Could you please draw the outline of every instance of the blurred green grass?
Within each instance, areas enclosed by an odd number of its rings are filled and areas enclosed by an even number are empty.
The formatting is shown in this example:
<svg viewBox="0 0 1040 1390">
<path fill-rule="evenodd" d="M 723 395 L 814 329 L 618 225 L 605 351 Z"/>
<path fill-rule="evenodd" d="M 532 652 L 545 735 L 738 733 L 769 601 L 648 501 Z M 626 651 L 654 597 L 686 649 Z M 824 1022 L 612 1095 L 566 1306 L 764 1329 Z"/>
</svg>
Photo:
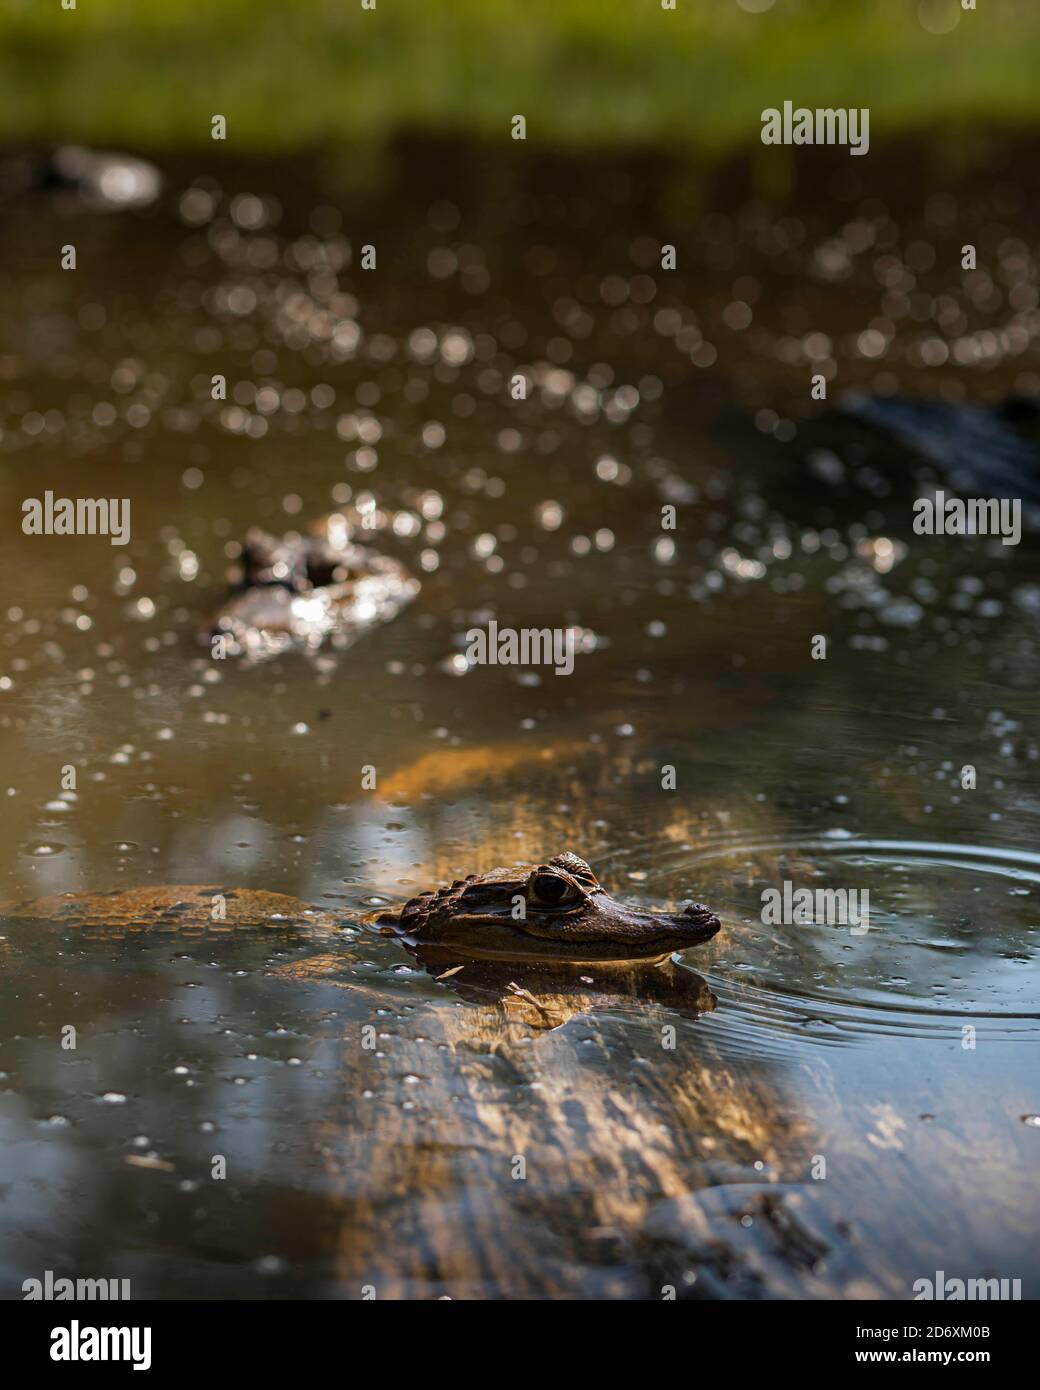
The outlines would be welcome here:
<svg viewBox="0 0 1040 1390">
<path fill-rule="evenodd" d="M 806 106 L 871 106 L 871 142 L 908 131 L 1031 125 L 1040 113 L 1035 57 L 1040 51 L 1040 0 L 979 0 L 976 12 L 961 12 L 959 0 L 778 0 L 766 13 L 748 13 L 734 0 L 678 0 L 675 12 L 661 10 L 660 0 L 378 0 L 375 12 L 361 10 L 361 0 L 77 0 L 76 11 L 62 11 L 61 0 L 0 0 L 0 140 L 7 144 L 56 140 L 162 150 L 209 144 L 211 115 L 228 118 L 228 149 L 276 153 L 324 143 L 385 138 L 401 131 L 507 138 L 513 113 L 527 116 L 529 142 L 570 147 L 645 144 L 725 150 L 759 138 L 761 109 L 789 99 Z M 927 32 L 921 16 L 932 26 L 957 19 L 949 33 Z"/>
</svg>

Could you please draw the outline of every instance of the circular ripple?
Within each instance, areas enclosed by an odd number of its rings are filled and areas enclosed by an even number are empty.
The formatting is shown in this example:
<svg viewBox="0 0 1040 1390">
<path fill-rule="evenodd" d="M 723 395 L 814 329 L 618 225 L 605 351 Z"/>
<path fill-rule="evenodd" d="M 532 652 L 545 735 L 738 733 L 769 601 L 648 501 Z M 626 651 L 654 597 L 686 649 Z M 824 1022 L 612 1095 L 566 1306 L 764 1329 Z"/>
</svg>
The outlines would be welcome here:
<svg viewBox="0 0 1040 1390">
<path fill-rule="evenodd" d="M 835 1046 L 870 1033 L 934 1036 L 937 1030 L 960 1040 L 970 1025 L 976 1042 L 1040 1037 L 1040 854 L 1018 848 L 855 837 L 840 833 L 801 840 L 763 839 L 658 853 L 653 882 L 677 898 L 693 893 L 708 900 L 724 919 L 724 931 L 706 951 L 690 952 L 689 963 L 708 972 L 733 1029 L 796 1032 Z M 797 888 L 869 892 L 867 931 L 853 932 L 848 925 L 819 923 L 774 925 L 762 923 L 764 889 L 783 890 L 785 880 Z"/>
</svg>

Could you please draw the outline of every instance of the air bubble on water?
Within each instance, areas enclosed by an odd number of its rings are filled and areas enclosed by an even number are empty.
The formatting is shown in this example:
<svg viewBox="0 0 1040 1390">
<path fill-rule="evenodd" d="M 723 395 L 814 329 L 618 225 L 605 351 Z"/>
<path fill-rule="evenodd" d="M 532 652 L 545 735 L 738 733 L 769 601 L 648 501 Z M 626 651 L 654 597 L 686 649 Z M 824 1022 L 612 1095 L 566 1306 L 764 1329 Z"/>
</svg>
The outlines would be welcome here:
<svg viewBox="0 0 1040 1390">
<path fill-rule="evenodd" d="M 103 1094 L 101 1098 L 104 1103 L 115 1105 L 119 1105 L 126 1104 L 128 1099 L 126 1095 L 118 1092 L 110 1091 Z"/>
</svg>

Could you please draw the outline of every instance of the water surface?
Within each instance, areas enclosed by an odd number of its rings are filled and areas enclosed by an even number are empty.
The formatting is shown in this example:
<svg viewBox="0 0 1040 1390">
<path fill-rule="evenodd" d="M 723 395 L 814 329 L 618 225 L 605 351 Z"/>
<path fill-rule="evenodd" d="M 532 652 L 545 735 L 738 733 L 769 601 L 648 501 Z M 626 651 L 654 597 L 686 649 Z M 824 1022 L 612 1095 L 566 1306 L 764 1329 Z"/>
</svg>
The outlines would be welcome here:
<svg viewBox="0 0 1040 1390">
<path fill-rule="evenodd" d="M 235 933 L 112 934 L 6 920 L 0 974 L 1 1283 L 7 1297 L 41 1271 L 131 1278 L 134 1297 L 376 1296 L 907 1297 L 920 1277 L 1019 1278 L 1037 1296 L 1038 819 L 1036 705 L 1040 571 L 1035 544 L 913 537 L 909 503 L 936 468 L 805 401 L 808 371 L 826 370 L 836 383 L 984 401 L 1035 388 L 1036 272 L 1014 229 L 1035 191 L 1003 173 L 916 205 L 882 164 L 871 187 L 840 168 L 816 201 L 768 207 L 734 170 L 714 186 L 651 169 L 537 164 L 510 183 L 493 165 L 419 148 L 360 190 L 337 167 L 168 169 L 167 197 L 150 213 L 107 217 L 41 201 L 12 207 L 2 235 L 4 602 L 0 675 L 6 899 L 168 882 L 274 889 L 322 906 L 344 922 L 331 941 L 286 924 Z M 619 990 L 597 978 L 556 1020 L 435 976 L 361 922 L 368 910 L 463 874 L 574 849 L 624 901 L 658 908 L 696 897 L 721 913 L 725 932 L 678 963 L 717 997 Z M 224 592 L 231 545 L 253 522 L 283 532 L 332 509 L 410 566 L 424 585 L 416 603 L 350 648 L 252 666 L 212 661 L 196 636 Z M 586 636 L 573 673 L 464 667 L 465 632 L 494 616 L 503 626 L 578 626 Z M 19 504 L 49 488 L 59 496 L 130 496 L 134 539 L 25 537 Z M 762 891 L 783 884 L 870 890 L 870 929 L 762 925 Z M 961 280 L 950 250 L 971 234 L 988 253 L 987 283 Z M 679 274 L 654 268 L 663 226 L 678 226 Z M 56 270 L 55 243 L 78 246 L 76 273 Z M 529 400 L 510 399 L 516 372 L 533 383 Z M 358 268 L 364 243 L 378 245 L 377 270 Z M 827 660 L 810 659 L 813 635 L 829 637 Z M 535 999 L 553 988 L 516 974 Z"/>
</svg>

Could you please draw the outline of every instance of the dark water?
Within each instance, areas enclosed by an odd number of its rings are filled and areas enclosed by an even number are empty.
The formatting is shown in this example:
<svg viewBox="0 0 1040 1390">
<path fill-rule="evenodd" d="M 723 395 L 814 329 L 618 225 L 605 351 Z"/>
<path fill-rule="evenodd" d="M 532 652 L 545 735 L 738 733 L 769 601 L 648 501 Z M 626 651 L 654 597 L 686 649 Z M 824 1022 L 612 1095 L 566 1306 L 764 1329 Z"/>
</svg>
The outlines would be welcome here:
<svg viewBox="0 0 1040 1390">
<path fill-rule="evenodd" d="M 514 168 L 419 148 L 374 169 L 331 160 L 301 169 L 174 168 L 156 210 L 111 216 L 26 198 L 7 208 L 0 243 L 0 395 L 5 574 L 0 671 L 6 899 L 171 882 L 266 888 L 316 903 L 352 924 L 330 942 L 291 926 L 189 936 L 89 933 L 10 920 L 0 944 L 0 1284 L 6 1297 L 43 1272 L 131 1278 L 134 1296 L 503 1296 L 848 1296 L 910 1297 L 919 1278 L 1016 1278 L 1037 1297 L 1038 1016 L 1038 557 L 1036 543 L 913 536 L 910 502 L 941 470 L 806 398 L 812 369 L 847 385 L 987 402 L 1036 389 L 1037 271 L 1023 233 L 1036 191 L 999 169 L 982 186 L 910 179 L 913 154 L 868 185 L 839 165 L 815 193 L 767 204 L 745 169 L 710 180 L 656 167 Z M 575 849 L 625 901 L 654 908 L 696 896 L 724 917 L 724 934 L 684 959 L 718 996 L 710 1014 L 596 991 L 556 1029 L 503 1023 L 495 1005 L 438 982 L 398 946 L 358 925 L 369 908 L 473 871 Z M 423 580 L 417 601 L 349 649 L 248 667 L 211 661 L 196 632 L 223 596 L 229 546 L 253 522 L 281 532 L 335 509 Z M 580 626 L 587 637 L 572 674 L 463 666 L 464 632 L 492 618 L 511 626 Z M 19 505 L 49 488 L 58 496 L 130 496 L 132 543 L 22 535 Z M 761 894 L 783 885 L 870 890 L 870 930 L 762 924 Z M 965 280 L 955 251 L 970 239 L 986 269 Z M 678 245 L 678 271 L 654 269 L 661 241 Z M 511 1181 L 508 1165 L 526 1142 L 529 1181 Z M 515 371 L 535 381 L 528 401 L 509 399 Z M 57 270 L 64 243 L 77 245 L 77 271 Z M 360 1049 L 363 1024 L 376 1024 L 377 1054 Z M 377 269 L 358 268 L 363 243 L 377 245 Z M 827 660 L 810 659 L 813 635 L 829 637 Z"/>
</svg>

